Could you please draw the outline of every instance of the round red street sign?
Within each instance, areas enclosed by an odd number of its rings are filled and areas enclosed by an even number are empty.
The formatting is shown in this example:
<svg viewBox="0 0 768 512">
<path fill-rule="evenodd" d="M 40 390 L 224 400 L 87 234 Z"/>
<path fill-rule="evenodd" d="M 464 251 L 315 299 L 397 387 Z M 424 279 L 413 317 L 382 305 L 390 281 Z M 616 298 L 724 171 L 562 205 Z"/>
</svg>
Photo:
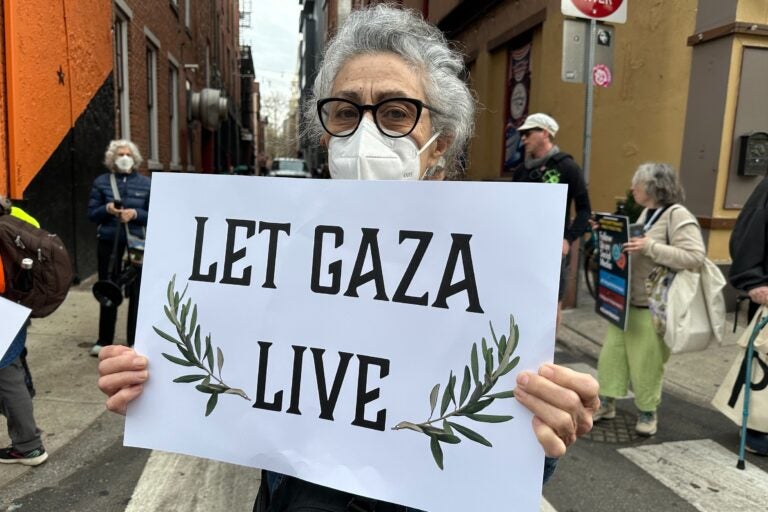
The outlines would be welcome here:
<svg viewBox="0 0 768 512">
<path fill-rule="evenodd" d="M 603 18 L 609 16 L 619 9 L 619 8 L 625 0 L 571 0 L 574 6 L 585 15 L 595 18 Z"/>
<path fill-rule="evenodd" d="M 612 75 L 610 69 L 606 66 L 602 64 L 597 64 L 593 69 L 593 84 L 597 86 L 604 87 L 608 87 L 612 82 Z"/>
</svg>

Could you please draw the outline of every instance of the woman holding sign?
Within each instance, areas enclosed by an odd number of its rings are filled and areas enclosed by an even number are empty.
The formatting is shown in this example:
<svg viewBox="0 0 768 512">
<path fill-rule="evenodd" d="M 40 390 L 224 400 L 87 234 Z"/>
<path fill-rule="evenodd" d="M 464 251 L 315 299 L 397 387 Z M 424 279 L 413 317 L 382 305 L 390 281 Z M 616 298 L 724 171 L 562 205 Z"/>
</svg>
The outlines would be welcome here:
<svg viewBox="0 0 768 512">
<path fill-rule="evenodd" d="M 450 49 L 442 33 L 413 12 L 381 5 L 351 13 L 328 48 L 314 85 L 314 98 L 306 112 L 311 122 L 307 132 L 328 147 L 330 175 L 336 179 L 385 179 L 406 180 L 459 178 L 463 172 L 461 154 L 473 132 L 475 99 L 463 79 L 464 63 L 462 56 Z M 560 457 L 576 438 L 591 429 L 593 413 L 599 405 L 596 380 L 561 366 L 547 364 L 541 367 L 538 373 L 521 372 L 517 378 L 516 399 L 534 413 L 533 428 L 548 457 Z M 362 510 L 406 510 L 401 507 L 351 495 L 271 472 L 265 472 L 256 510 L 285 510 L 300 506 L 322 506 L 324 510 L 353 510 L 356 503 Z M 106 408 L 124 414 L 127 404 L 142 392 L 142 385 L 148 378 L 146 359 L 127 347 L 105 347 L 101 354 L 99 387 L 109 396 Z M 554 459 L 547 459 L 548 474 L 554 467 Z"/>
<path fill-rule="evenodd" d="M 637 221 L 644 226 L 643 235 L 631 237 L 624 250 L 631 255 L 630 297 L 627 330 L 623 331 L 614 325 L 609 325 L 598 362 L 598 378 L 604 399 L 593 420 L 611 419 L 616 416 L 615 398 L 626 397 L 630 383 L 635 396 L 634 400 L 639 413 L 636 430 L 639 435 L 650 436 L 656 434 L 658 422 L 657 408 L 661 401 L 664 365 L 671 353 L 655 327 L 649 306 L 649 295 L 646 289 L 646 282 L 655 268 L 666 268 L 675 271 L 700 268 L 705 258 L 705 248 L 699 226 L 694 215 L 679 203 L 684 200 L 684 193 L 672 166 L 661 163 L 645 163 L 638 168 L 632 180 L 632 193 L 636 202 L 645 208 Z"/>
</svg>

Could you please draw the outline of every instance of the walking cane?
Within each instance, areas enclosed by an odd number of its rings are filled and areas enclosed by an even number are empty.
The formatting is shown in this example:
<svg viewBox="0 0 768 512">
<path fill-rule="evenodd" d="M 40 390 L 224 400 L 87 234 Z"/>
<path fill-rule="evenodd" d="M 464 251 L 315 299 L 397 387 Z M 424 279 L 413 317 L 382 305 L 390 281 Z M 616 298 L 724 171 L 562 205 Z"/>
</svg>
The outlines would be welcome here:
<svg viewBox="0 0 768 512">
<path fill-rule="evenodd" d="M 739 459 L 736 467 L 741 470 L 745 469 L 745 449 L 746 443 L 747 425 L 749 413 L 749 403 L 751 387 L 751 370 L 753 365 L 754 343 L 759 333 L 768 323 L 768 316 L 765 316 L 757 322 L 750 336 L 747 348 L 745 363 L 745 386 L 743 407 L 741 431 L 739 450 Z"/>
</svg>

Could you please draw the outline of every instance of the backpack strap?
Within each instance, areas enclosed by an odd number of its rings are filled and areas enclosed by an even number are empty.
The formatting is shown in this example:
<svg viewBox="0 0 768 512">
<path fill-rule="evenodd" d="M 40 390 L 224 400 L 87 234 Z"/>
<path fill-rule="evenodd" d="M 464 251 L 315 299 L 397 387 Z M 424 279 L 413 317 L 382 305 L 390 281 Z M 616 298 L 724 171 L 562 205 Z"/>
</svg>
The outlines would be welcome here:
<svg viewBox="0 0 768 512">
<path fill-rule="evenodd" d="M 573 159 L 573 157 L 568 153 L 560 151 L 554 155 L 552 155 L 549 159 L 549 161 L 551 161 L 556 164 L 566 159 Z"/>
</svg>

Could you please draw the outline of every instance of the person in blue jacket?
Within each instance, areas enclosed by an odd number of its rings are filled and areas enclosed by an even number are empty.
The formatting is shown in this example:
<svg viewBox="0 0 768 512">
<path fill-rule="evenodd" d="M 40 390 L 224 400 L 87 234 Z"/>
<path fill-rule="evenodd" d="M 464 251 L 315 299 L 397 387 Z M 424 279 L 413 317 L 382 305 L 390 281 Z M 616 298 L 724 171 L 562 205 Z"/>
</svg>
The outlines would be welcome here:
<svg viewBox="0 0 768 512">
<path fill-rule="evenodd" d="M 106 280 L 110 278 L 110 263 L 113 253 L 115 238 L 117 237 L 117 250 L 111 276 L 113 281 L 124 269 L 125 263 L 122 256 L 126 248 L 127 232 L 130 232 L 132 242 L 144 240 L 147 221 L 150 191 L 150 179 L 137 172 L 143 160 L 137 146 L 129 140 L 112 140 L 106 150 L 104 162 L 109 171 L 97 177 L 93 184 L 88 203 L 88 216 L 91 221 L 97 223 L 97 259 L 99 280 Z M 89 352 L 93 356 L 98 356 L 102 347 L 113 344 L 117 314 L 117 306 L 101 306 L 98 339 Z M 140 272 L 139 266 L 139 277 L 126 286 L 125 292 L 128 299 L 127 345 L 132 346 L 134 342 L 138 307 Z M 112 176 L 120 199 L 116 202 L 112 180 Z"/>
</svg>

